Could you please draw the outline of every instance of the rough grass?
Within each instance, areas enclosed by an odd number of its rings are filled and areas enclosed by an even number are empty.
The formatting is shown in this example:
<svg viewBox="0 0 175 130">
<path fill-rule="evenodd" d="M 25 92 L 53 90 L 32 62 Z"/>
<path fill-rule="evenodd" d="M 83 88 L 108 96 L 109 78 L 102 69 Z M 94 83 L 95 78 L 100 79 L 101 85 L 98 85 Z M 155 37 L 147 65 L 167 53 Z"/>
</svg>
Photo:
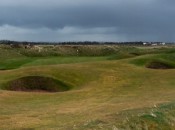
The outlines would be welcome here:
<svg viewBox="0 0 175 130">
<path fill-rule="evenodd" d="M 72 46 L 66 45 L 64 46 L 40 46 L 41 49 L 39 50 L 34 48 L 32 49 L 27 49 L 27 50 L 22 48 L 18 49 L 20 53 L 21 54 L 30 57 L 37 57 L 54 56 L 105 56 L 113 54 L 118 51 L 118 47 L 114 46 L 104 46 L 106 45 L 98 46 L 94 45 L 90 46 L 88 45 L 82 46 L 84 45 Z"/>
<path fill-rule="evenodd" d="M 162 104 L 158 106 L 155 105 L 155 106 L 151 108 L 147 108 L 143 109 L 128 111 L 122 112 L 117 116 L 121 116 L 121 114 L 125 115 L 127 118 L 127 120 L 119 125 L 118 124 L 118 128 L 133 130 L 141 130 L 139 129 L 148 130 L 146 129 L 157 130 L 161 129 L 164 130 L 173 130 L 174 128 L 175 123 L 174 120 L 175 116 L 173 113 L 175 112 L 174 109 L 175 105 L 174 102 L 172 103 L 162 105 L 164 104 Z"/>
<path fill-rule="evenodd" d="M 111 60 L 105 58 L 102 60 L 90 60 L 90 57 L 84 57 L 84 62 L 75 61 L 76 57 L 75 56 L 73 62 L 69 56 L 63 64 L 59 64 L 56 59 L 60 57 L 55 57 L 54 61 L 49 61 L 49 57 L 45 57 L 45 65 L 43 65 L 43 57 L 34 57 L 38 59 L 26 63 L 19 68 L 8 70 L 0 70 L 0 88 L 3 88 L 5 84 L 20 78 L 28 76 L 34 76 L 55 77 L 53 78 L 74 87 L 71 90 L 59 93 L 23 92 L 19 92 L 3 90 L 0 90 L 0 129 L 7 129 L 11 130 L 16 129 L 36 129 L 41 130 L 45 129 L 50 130 L 56 129 L 65 130 L 91 130 L 95 129 L 114 130 L 121 128 L 126 129 L 160 129 L 175 129 L 172 125 L 174 122 L 174 107 L 173 107 L 175 95 L 174 96 L 175 90 L 174 69 L 160 70 L 147 69 L 144 67 L 146 62 L 143 60 L 143 65 L 139 66 L 133 62 L 141 60 L 139 59 L 147 59 L 149 60 L 157 57 L 168 61 L 170 59 L 164 59 L 164 56 L 173 58 L 172 52 L 167 54 L 161 51 L 156 50 L 157 54 L 153 54 L 153 49 L 152 54 L 137 56 L 120 60 L 118 58 Z M 172 105 L 168 104 L 159 106 L 158 104 L 166 103 L 172 101 Z M 135 51 L 130 50 L 132 56 Z M 36 63 L 37 60 L 41 60 L 40 63 Z M 11 54 L 11 60 L 13 57 Z"/>
<path fill-rule="evenodd" d="M 102 129 L 109 130 L 113 129 L 126 130 L 173 130 L 174 128 L 175 123 L 174 121 L 175 115 L 171 113 L 175 113 L 174 108 L 174 103 L 175 102 L 163 105 L 154 105 L 153 107 L 147 108 L 137 109 L 129 110 L 125 110 L 118 113 L 115 113 L 108 115 L 106 120 L 102 119 L 103 120 L 93 120 L 89 121 L 83 125 L 77 126 L 81 129 L 87 129 L 87 128 L 99 130 Z"/>
</svg>

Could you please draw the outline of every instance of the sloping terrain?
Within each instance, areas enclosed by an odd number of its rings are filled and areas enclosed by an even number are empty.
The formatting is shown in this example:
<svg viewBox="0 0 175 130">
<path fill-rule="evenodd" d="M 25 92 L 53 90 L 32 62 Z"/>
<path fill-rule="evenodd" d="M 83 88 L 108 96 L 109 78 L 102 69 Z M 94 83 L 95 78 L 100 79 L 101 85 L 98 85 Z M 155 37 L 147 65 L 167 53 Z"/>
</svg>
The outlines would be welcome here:
<svg viewBox="0 0 175 130">
<path fill-rule="evenodd" d="M 12 64 L 12 68 L 0 71 L 0 129 L 19 130 L 27 129 L 52 130 L 60 129 L 61 130 L 95 130 L 102 129 L 106 130 L 127 129 L 139 130 L 140 129 L 149 129 L 154 130 L 163 128 L 164 129 L 174 129 L 174 119 L 175 79 L 175 69 L 150 69 L 145 66 L 154 59 L 158 59 L 170 63 L 174 65 L 172 48 L 168 49 L 154 51 L 145 49 L 141 50 L 136 49 L 132 50 L 128 54 L 133 56 L 125 57 L 120 53 L 104 56 L 89 57 L 85 56 L 81 57 L 57 57 L 48 57 L 31 57 L 20 54 L 19 58 L 29 58 L 32 60 L 13 68 L 13 61 Z M 51 93 L 40 91 L 12 91 L 4 90 L 7 84 L 12 88 L 25 87 L 41 87 L 45 84 L 50 87 L 53 86 L 49 86 L 48 79 L 42 77 L 50 77 L 52 82 L 60 81 L 57 85 L 53 83 L 54 87 L 59 87 L 60 83 L 65 83 L 61 88 L 62 88 L 66 85 L 70 86 L 69 91 L 59 91 L 55 93 Z M 122 48 L 123 52 L 127 52 L 127 48 Z M 135 50 L 140 55 L 135 55 Z M 12 55 L 10 59 L 14 59 Z"/>
</svg>

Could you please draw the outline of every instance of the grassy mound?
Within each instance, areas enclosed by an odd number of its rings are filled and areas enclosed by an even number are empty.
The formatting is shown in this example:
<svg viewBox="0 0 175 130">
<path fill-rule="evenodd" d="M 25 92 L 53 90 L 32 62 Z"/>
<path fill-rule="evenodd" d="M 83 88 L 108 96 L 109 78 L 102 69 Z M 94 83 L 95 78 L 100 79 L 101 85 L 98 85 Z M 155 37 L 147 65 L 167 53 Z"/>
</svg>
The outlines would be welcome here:
<svg viewBox="0 0 175 130">
<path fill-rule="evenodd" d="M 173 69 L 175 68 L 175 64 L 174 60 L 175 56 L 175 53 L 170 53 L 166 54 L 165 53 L 161 54 L 153 54 L 141 56 L 134 59 L 129 62 L 132 64 L 134 64 L 138 66 L 141 66 L 152 69 Z"/>
<path fill-rule="evenodd" d="M 24 77 L 16 79 L 7 83 L 4 89 L 14 91 L 26 91 L 30 92 L 37 91 L 54 92 L 60 92 L 69 90 L 70 88 L 69 86 L 60 81 L 49 77 L 35 76 L 26 76 L 28 77 Z"/>
<path fill-rule="evenodd" d="M 156 69 L 171 69 L 175 68 L 173 65 L 172 63 L 171 65 L 171 63 L 159 60 L 155 60 L 148 62 L 146 65 L 147 68 Z"/>
</svg>

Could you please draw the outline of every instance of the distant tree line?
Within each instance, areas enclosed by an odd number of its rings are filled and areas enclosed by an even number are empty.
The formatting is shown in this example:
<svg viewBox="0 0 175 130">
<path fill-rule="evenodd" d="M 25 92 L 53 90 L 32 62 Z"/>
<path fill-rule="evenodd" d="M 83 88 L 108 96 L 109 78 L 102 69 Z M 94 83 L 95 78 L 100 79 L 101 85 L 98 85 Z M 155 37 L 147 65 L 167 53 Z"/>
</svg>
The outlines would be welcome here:
<svg viewBox="0 0 175 130">
<path fill-rule="evenodd" d="M 0 44 L 13 45 L 114 45 L 125 46 L 123 45 L 132 46 L 140 46 L 144 44 L 142 43 L 146 43 L 141 41 L 131 42 L 102 42 L 90 41 L 74 42 L 73 41 L 67 42 L 34 42 L 20 41 L 16 41 L 4 40 L 0 40 Z M 151 44 L 158 43 L 158 44 L 162 42 L 146 42 Z M 165 43 L 170 45 L 174 44 L 173 42 L 171 43 Z"/>
</svg>

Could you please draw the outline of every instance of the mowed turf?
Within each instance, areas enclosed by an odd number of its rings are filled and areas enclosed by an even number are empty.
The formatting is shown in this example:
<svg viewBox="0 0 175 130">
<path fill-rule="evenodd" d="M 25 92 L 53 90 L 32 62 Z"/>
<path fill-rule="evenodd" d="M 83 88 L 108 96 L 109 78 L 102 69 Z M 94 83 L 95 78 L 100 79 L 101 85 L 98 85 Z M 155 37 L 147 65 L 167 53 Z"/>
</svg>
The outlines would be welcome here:
<svg viewBox="0 0 175 130">
<path fill-rule="evenodd" d="M 138 129 L 142 127 L 152 129 L 158 129 L 157 123 L 158 125 L 162 124 L 153 117 L 156 115 L 162 122 L 163 127 L 166 129 L 173 129 L 173 121 L 168 125 L 162 121 L 164 117 L 158 112 L 164 113 L 163 109 L 158 107 L 158 104 L 173 103 L 175 98 L 175 80 L 174 69 L 150 69 L 145 67 L 146 63 L 141 65 L 142 58 L 157 57 L 155 56 L 164 57 L 164 54 L 156 54 L 139 56 L 135 58 L 117 60 L 108 58 L 106 56 L 102 57 L 48 57 L 44 58 L 19 56 L 21 58 L 32 59 L 24 63 L 14 69 L 0 70 L 0 86 L 2 89 L 0 92 L 0 129 L 12 129 L 21 130 L 25 129 L 68 130 L 91 130 L 95 129 L 114 130 L 119 128 L 130 129 Z M 51 77 L 58 80 L 71 87 L 70 91 L 52 93 L 48 92 L 22 92 L 2 90 L 6 83 L 25 76 L 42 76 Z M 139 124 L 137 118 L 138 114 L 144 115 L 138 118 L 145 123 Z M 173 118 L 174 111 L 169 111 Z M 171 106 L 167 110 L 175 108 Z M 133 118 L 133 122 L 129 120 Z M 152 112 L 152 107 L 155 110 Z M 79 58 L 82 60 L 77 60 Z M 132 125 L 136 123 L 137 125 Z"/>
</svg>

